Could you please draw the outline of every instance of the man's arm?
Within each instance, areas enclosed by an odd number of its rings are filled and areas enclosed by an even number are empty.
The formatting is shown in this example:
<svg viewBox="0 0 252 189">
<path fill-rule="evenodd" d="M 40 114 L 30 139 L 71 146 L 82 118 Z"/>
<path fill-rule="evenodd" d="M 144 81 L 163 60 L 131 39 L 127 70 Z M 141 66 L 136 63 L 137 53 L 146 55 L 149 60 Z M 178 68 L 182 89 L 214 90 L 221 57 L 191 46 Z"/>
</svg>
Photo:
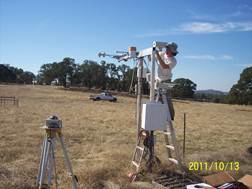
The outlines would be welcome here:
<svg viewBox="0 0 252 189">
<path fill-rule="evenodd" d="M 156 56 L 158 61 L 159 61 L 160 64 L 163 69 L 169 69 L 170 68 L 168 64 L 165 64 L 165 63 L 161 57 L 160 56 L 158 51 L 155 51 Z"/>
</svg>

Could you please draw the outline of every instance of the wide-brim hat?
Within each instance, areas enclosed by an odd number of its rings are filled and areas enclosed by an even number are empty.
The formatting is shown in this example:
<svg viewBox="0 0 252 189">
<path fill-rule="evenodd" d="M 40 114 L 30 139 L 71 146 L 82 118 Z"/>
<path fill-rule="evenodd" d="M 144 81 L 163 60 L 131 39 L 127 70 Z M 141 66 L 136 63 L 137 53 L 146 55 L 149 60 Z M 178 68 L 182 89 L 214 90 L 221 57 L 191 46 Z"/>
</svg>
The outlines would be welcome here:
<svg viewBox="0 0 252 189">
<path fill-rule="evenodd" d="M 179 52 L 177 51 L 178 45 L 176 43 L 172 42 L 173 43 L 168 44 L 166 48 L 168 49 L 166 50 L 170 50 L 172 53 L 176 54 Z"/>
</svg>

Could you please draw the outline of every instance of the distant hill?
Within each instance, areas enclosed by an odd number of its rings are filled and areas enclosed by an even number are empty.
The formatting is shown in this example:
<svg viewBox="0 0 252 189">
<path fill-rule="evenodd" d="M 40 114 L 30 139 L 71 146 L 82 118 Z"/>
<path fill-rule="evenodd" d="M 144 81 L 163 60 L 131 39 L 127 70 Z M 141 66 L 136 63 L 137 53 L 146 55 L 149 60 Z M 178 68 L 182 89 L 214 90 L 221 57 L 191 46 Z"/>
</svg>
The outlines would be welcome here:
<svg viewBox="0 0 252 189">
<path fill-rule="evenodd" d="M 218 90 L 208 89 L 206 90 L 198 90 L 194 93 L 199 94 L 205 94 L 220 95 L 226 95 L 229 93 L 227 92 L 220 91 Z"/>
</svg>

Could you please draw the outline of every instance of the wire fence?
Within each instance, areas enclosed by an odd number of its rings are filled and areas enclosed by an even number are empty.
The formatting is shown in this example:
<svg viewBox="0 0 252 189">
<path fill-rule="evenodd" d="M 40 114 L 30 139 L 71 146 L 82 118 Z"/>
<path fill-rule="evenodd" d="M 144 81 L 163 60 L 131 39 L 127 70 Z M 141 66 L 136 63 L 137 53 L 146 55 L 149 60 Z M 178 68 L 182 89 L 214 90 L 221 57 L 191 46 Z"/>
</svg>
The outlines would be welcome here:
<svg viewBox="0 0 252 189">
<path fill-rule="evenodd" d="M 19 107 L 19 99 L 14 96 L 0 96 L 0 106 L 3 107 L 4 107 L 12 105 L 18 107 Z"/>
</svg>

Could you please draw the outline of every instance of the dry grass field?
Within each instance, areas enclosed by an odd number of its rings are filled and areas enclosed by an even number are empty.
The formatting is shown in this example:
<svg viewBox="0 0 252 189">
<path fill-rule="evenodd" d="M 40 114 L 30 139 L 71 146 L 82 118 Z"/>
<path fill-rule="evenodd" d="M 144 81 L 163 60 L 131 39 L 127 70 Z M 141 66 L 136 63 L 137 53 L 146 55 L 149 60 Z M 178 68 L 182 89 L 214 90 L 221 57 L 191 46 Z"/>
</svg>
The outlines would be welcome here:
<svg viewBox="0 0 252 189">
<path fill-rule="evenodd" d="M 110 188 L 151 188 L 148 184 L 140 186 L 136 184 L 129 184 L 126 176 L 135 144 L 135 99 L 127 97 L 118 97 L 118 103 L 102 102 L 93 102 L 88 99 L 90 93 L 76 92 L 62 90 L 49 86 L 32 86 L 0 85 L 0 96 L 16 96 L 21 100 L 18 108 L 11 105 L 4 107 L 0 107 L 0 189 L 25 189 L 34 188 L 38 169 L 42 142 L 44 131 L 41 127 L 48 116 L 55 115 L 62 119 L 64 127 L 63 132 L 68 152 L 73 166 L 74 172 L 79 178 L 79 188 L 89 189 Z M 175 101 L 175 107 L 176 111 L 175 124 L 179 145 L 182 146 L 183 132 L 183 113 L 187 113 L 187 120 L 186 153 L 185 164 L 191 161 L 236 161 L 240 162 L 240 170 L 236 173 L 238 178 L 246 173 L 252 175 L 252 155 L 247 153 L 247 148 L 252 146 L 252 106 L 229 105 L 183 101 Z M 71 188 L 69 178 L 64 167 L 61 150 L 57 144 L 56 154 L 58 177 L 60 188 Z M 162 169 L 169 168 L 165 158 L 166 152 L 159 144 L 157 152 L 163 164 Z M 157 143 L 161 144 L 163 136 L 157 137 Z"/>
</svg>

